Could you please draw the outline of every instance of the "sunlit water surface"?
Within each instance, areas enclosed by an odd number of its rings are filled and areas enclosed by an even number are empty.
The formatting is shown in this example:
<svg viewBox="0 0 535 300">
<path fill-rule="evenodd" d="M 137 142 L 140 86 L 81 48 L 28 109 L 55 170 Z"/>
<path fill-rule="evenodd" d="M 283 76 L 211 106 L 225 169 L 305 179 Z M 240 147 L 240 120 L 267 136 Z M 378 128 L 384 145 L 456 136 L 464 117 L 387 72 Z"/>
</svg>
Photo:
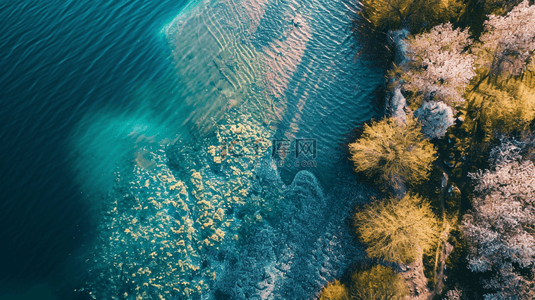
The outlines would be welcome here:
<svg viewBox="0 0 535 300">
<path fill-rule="evenodd" d="M 352 20 L 355 16 L 354 5 L 345 1 L 293 0 L 210 0 L 187 3 L 179 1 L 107 1 L 29 2 L 0 4 L 0 17 L 6 25 L 0 35 L 1 66 L 0 93 L 0 135 L 3 167 L 1 219 L 3 250 L 0 268 L 5 285 L 0 287 L 0 294 L 21 294 L 29 286 L 45 282 L 43 290 L 78 287 L 74 274 L 84 272 L 85 265 L 77 259 L 101 246 L 96 238 L 105 221 L 100 211 L 108 206 L 116 190 L 118 175 L 131 179 L 136 169 L 152 170 L 155 160 L 151 153 L 160 149 L 181 153 L 178 157 L 200 162 L 196 170 L 214 168 L 205 165 L 206 144 L 219 128 L 239 117 L 259 127 L 273 141 L 288 141 L 291 148 L 283 160 L 278 152 L 276 162 L 283 182 L 289 186 L 298 170 L 308 170 L 318 178 L 318 186 L 326 192 L 327 204 L 336 199 L 343 187 L 355 180 L 343 146 L 354 127 L 377 114 L 371 102 L 374 91 L 381 82 L 382 72 L 365 66 L 366 61 L 353 61 L 358 48 L 351 36 Z M 297 138 L 315 142 L 315 155 L 295 157 Z M 175 173 L 177 181 L 189 182 L 192 175 L 187 171 Z M 269 160 L 272 155 L 270 148 L 262 158 Z"/>
</svg>

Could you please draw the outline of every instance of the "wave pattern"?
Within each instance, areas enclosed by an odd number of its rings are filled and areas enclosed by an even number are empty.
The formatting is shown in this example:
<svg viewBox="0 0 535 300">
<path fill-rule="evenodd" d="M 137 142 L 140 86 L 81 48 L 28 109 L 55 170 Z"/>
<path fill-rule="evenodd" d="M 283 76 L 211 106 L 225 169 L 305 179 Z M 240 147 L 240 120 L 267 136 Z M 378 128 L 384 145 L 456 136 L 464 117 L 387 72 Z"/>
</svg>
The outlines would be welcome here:
<svg viewBox="0 0 535 300">
<path fill-rule="evenodd" d="M 323 155 L 317 161 L 324 168 L 328 168 L 335 147 L 344 142 L 336 132 L 350 132 L 352 128 L 375 113 L 370 101 L 362 101 L 373 96 L 373 89 L 369 88 L 381 80 L 382 73 L 352 62 L 358 49 L 352 45 L 351 32 L 352 20 L 356 13 L 346 1 L 304 0 L 282 0 L 274 2 L 253 2 L 249 0 L 211 1 L 199 2 L 190 10 L 176 18 L 167 31 L 173 48 L 179 77 L 184 78 L 189 82 L 202 82 L 198 91 L 190 95 L 197 106 L 206 103 L 206 109 L 198 109 L 195 113 L 217 112 L 210 116 L 194 116 L 196 125 L 210 128 L 213 123 L 207 121 L 213 117 L 216 121 L 230 108 L 238 105 L 257 116 L 266 124 L 277 124 L 277 137 L 290 139 L 301 138 L 315 138 Z M 296 170 L 291 167 L 282 170 L 295 174 Z M 335 170 L 331 168 L 331 174 L 324 172 L 325 176 L 332 176 Z M 288 165 L 295 165 L 295 161 L 288 161 Z M 198 99 L 210 99 L 204 103 Z"/>
<path fill-rule="evenodd" d="M 359 119 L 355 113 L 368 113 L 362 106 L 353 86 L 359 70 L 346 60 L 354 54 L 349 41 L 350 12 L 340 2 L 334 5 L 323 0 L 282 0 L 274 3 L 248 0 L 202 0 L 190 3 L 164 30 L 171 48 L 177 80 L 176 98 L 191 109 L 182 121 L 185 128 L 201 137 L 187 141 L 176 139 L 174 143 L 146 146 L 136 159 L 135 173 L 124 177 L 129 184 L 116 187 L 119 193 L 113 196 L 107 214 L 115 217 L 103 221 L 99 240 L 112 242 L 91 252 L 94 258 L 90 266 L 90 272 L 104 274 L 103 280 L 88 279 L 88 289 L 98 295 L 121 294 L 125 296 L 188 299 L 230 298 L 235 299 L 273 299 L 310 298 L 328 281 L 364 255 L 361 249 L 344 241 L 331 246 L 331 236 L 342 236 L 350 242 L 348 230 L 343 224 L 350 214 L 350 201 L 342 202 L 337 218 L 323 213 L 329 203 L 339 200 L 325 195 L 313 172 L 299 171 L 288 188 L 284 185 L 270 155 L 268 140 L 276 134 L 292 139 L 304 133 L 325 141 L 324 148 L 333 148 L 333 140 L 339 143 L 339 132 L 347 132 Z M 116 279 L 108 264 L 118 256 L 125 270 Z M 153 258 L 149 268 L 136 270 L 135 261 L 142 261 L 147 252 Z M 152 163 L 144 156 L 164 154 L 169 160 Z M 322 124 L 314 121 L 314 117 L 330 111 L 332 115 Z M 133 206 L 119 207 L 123 199 L 139 199 Z M 170 127 L 154 119 L 151 131 Z M 366 190 L 355 186 L 359 201 L 367 197 Z M 314 130 L 331 129 L 338 126 L 328 137 Z M 156 168 L 156 176 L 142 168 Z M 169 191 L 178 184 L 180 193 Z M 148 234 L 148 228 L 161 228 Z M 180 268 L 172 267 L 177 258 Z M 242 286 L 232 286 L 236 281 L 242 282 Z"/>
<path fill-rule="evenodd" d="M 291 77 L 299 65 L 306 49 L 306 44 L 311 37 L 311 28 L 301 15 L 297 14 L 292 19 L 292 23 L 284 34 L 282 38 L 271 42 L 269 46 L 263 49 L 266 57 L 266 62 L 267 66 L 266 77 L 269 84 L 268 88 L 275 97 L 282 97 L 285 93 Z"/>
<path fill-rule="evenodd" d="M 334 162 L 329 154 L 344 152 L 337 146 L 345 140 L 344 133 L 374 113 L 369 100 L 382 75 L 352 60 L 357 49 L 353 48 L 350 29 L 354 10 L 342 0 L 193 0 L 175 16 L 182 5 L 180 1 L 25 1 L 0 3 L 0 16 L 8 25 L 0 36 L 0 47 L 3 54 L 1 82 L 0 141 L 3 146 L 6 178 L 0 192 L 8 194 L 0 214 L 7 247 L 20 257 L 2 268 L 9 275 L 49 274 L 77 251 L 86 253 L 86 295 L 102 298 L 145 296 L 208 299 L 231 293 L 234 299 L 263 298 L 307 298 L 359 257 L 361 251 L 349 242 L 333 242 L 338 249 L 332 250 L 332 236 L 348 236 L 343 223 L 350 213 L 350 202 L 332 196 L 342 185 L 336 180 L 344 176 L 353 180 L 349 166 L 341 176 L 335 171 L 348 164 L 342 159 Z M 293 164 L 277 168 L 265 144 L 272 138 L 315 138 L 318 142 L 318 167 L 293 178 L 301 168 Z M 341 213 L 333 217 L 321 214 L 320 210 L 335 204 Z M 247 279 L 242 287 L 233 286 L 232 278 Z M 253 156 L 263 147 L 261 159 Z M 350 199 L 362 193 L 356 188 Z M 268 258 L 263 251 L 272 247 Z"/>
<path fill-rule="evenodd" d="M 173 50 L 177 73 L 184 87 L 189 87 L 188 92 L 184 95 L 186 103 L 196 106 L 196 110 L 190 117 L 196 128 L 200 128 L 207 131 L 213 127 L 213 120 L 219 120 L 228 109 L 240 105 L 249 107 L 257 112 L 263 112 L 262 120 L 268 119 L 271 113 L 270 102 L 262 93 L 254 93 L 253 90 L 263 90 L 261 55 L 252 44 L 249 37 L 250 27 L 255 25 L 255 19 L 249 19 L 250 10 L 256 8 L 250 6 L 248 11 L 240 11 L 238 6 L 233 0 L 217 2 L 200 2 L 186 14 L 179 16 L 165 29 Z"/>
</svg>

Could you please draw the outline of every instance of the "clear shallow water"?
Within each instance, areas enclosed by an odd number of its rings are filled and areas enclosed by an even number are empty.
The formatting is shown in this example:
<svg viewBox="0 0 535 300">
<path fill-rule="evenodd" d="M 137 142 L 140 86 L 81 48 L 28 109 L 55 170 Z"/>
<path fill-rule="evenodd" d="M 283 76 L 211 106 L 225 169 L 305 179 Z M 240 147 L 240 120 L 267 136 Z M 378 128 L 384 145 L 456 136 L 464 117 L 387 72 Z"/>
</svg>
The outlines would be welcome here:
<svg viewBox="0 0 535 300">
<path fill-rule="evenodd" d="M 199 139 L 230 109 L 241 105 L 269 124 L 276 137 L 317 139 L 317 168 L 306 168 L 319 177 L 326 189 L 335 189 L 340 175 L 351 176 L 340 145 L 355 125 L 375 115 L 371 102 L 372 94 L 383 74 L 352 62 L 356 49 L 351 47 L 350 28 L 353 12 L 341 1 L 245 1 L 212 2 L 211 6 L 191 6 L 177 18 L 184 3 L 175 1 L 133 2 L 56 2 L 0 4 L 0 17 L 6 25 L 0 36 L 0 50 L 4 59 L 0 64 L 3 74 L 0 80 L 0 141 L 3 168 L 1 221 L 3 248 L 7 250 L 2 256 L 0 268 L 2 277 L 18 283 L 49 281 L 53 286 L 64 279 L 58 272 L 65 266 L 76 269 L 69 257 L 78 254 L 98 225 L 93 216 L 115 181 L 114 171 L 128 172 L 144 146 L 177 141 L 187 144 Z M 299 169 L 290 158 L 282 171 L 283 178 L 288 184 Z"/>
<path fill-rule="evenodd" d="M 340 158 L 340 145 L 344 143 L 344 134 L 348 133 L 359 123 L 376 115 L 375 109 L 371 103 L 372 93 L 381 79 L 382 71 L 365 67 L 361 61 L 353 62 L 358 47 L 351 35 L 352 20 L 356 17 L 351 4 L 344 1 L 284 1 L 244 0 L 240 2 L 231 1 L 200 1 L 180 14 L 166 29 L 174 47 L 174 54 L 181 79 L 185 77 L 186 84 L 203 82 L 193 94 L 193 102 L 209 103 L 213 109 L 235 105 L 250 107 L 256 112 L 262 112 L 261 119 L 276 130 L 275 139 L 289 139 L 294 147 L 295 139 L 315 139 L 317 144 L 317 157 L 309 164 L 322 170 L 314 173 L 327 181 L 335 177 L 337 166 L 332 162 Z M 307 163 L 288 155 L 283 168 L 285 180 L 289 183 L 298 170 L 311 168 L 300 166 Z M 200 72 L 195 65 L 206 65 Z M 232 100 L 240 104 L 228 105 Z"/>
</svg>

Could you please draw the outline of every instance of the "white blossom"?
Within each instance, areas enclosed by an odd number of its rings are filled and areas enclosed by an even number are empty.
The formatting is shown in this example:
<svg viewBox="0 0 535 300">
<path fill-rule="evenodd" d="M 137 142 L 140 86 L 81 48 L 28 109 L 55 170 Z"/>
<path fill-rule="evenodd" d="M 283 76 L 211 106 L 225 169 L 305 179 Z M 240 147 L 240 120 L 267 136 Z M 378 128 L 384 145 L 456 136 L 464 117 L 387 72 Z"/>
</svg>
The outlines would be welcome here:
<svg viewBox="0 0 535 300">
<path fill-rule="evenodd" d="M 443 300 L 461 300 L 462 298 L 462 291 L 456 288 L 452 290 L 449 290 L 446 294 L 446 298 Z"/>
<path fill-rule="evenodd" d="M 485 30 L 480 39 L 482 43 L 473 49 L 478 55 L 477 65 L 480 67 L 492 68 L 493 72 L 500 73 L 507 71 L 513 75 L 520 75 L 525 69 L 530 62 L 535 49 L 535 5 L 530 6 L 528 0 L 525 0 L 510 11 L 506 16 L 489 15 L 489 19 L 484 24 Z"/>
<path fill-rule="evenodd" d="M 445 134 L 446 130 L 451 126 L 452 126 L 454 122 L 452 109 L 443 102 L 427 101 L 423 103 L 423 105 L 414 112 L 414 115 L 419 121 L 422 125 L 422 131 L 427 139 L 438 138 L 442 138 Z"/>
<path fill-rule="evenodd" d="M 493 271 L 493 276 L 489 279 L 484 281 L 486 288 L 497 290 L 495 294 L 486 295 L 484 299 L 535 299 L 535 282 L 533 276 L 519 270 L 535 272 L 535 167 L 532 161 L 522 161 L 520 155 L 521 143 L 513 141 L 502 141 L 502 144 L 491 152 L 491 162 L 495 163 L 492 170 L 480 171 L 469 176 L 477 182 L 475 189 L 477 196 L 473 198 L 473 211 L 465 216 L 462 223 L 462 230 L 471 244 L 469 259 L 469 268 L 475 272 Z"/>
<path fill-rule="evenodd" d="M 491 151 L 489 157 L 489 163 L 493 165 L 498 165 L 521 159 L 521 153 L 522 149 L 526 144 L 518 140 L 502 138 L 500 138 L 501 145 L 498 147 L 494 147 Z"/>
<path fill-rule="evenodd" d="M 428 100 L 443 101 L 449 104 L 460 103 L 464 101 L 462 97 L 465 88 L 472 78 L 476 75 L 474 71 L 474 55 L 465 52 L 464 49 L 470 45 L 472 41 L 469 37 L 468 29 L 463 30 L 457 29 L 454 30 L 450 22 L 433 27 L 430 32 L 417 35 L 409 39 L 407 55 L 411 61 L 409 64 L 410 67 L 406 74 L 408 79 L 403 86 L 404 90 L 411 91 L 416 94 L 421 94 L 424 100 Z"/>
</svg>

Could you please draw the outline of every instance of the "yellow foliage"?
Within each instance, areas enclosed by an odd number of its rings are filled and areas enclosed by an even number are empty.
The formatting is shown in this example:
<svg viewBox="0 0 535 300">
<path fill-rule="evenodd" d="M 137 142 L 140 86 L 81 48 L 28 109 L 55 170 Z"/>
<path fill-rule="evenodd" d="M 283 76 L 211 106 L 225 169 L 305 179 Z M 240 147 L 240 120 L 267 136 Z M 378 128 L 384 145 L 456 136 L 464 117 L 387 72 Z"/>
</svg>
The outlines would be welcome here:
<svg viewBox="0 0 535 300">
<path fill-rule="evenodd" d="M 349 300 L 349 296 L 347 288 L 337 280 L 335 280 L 327 285 L 323 290 L 321 294 L 319 299 L 322 300 Z"/>
<path fill-rule="evenodd" d="M 399 201 L 393 198 L 368 204 L 364 209 L 356 213 L 354 217 L 357 229 L 356 230 L 361 239 L 367 246 L 366 253 L 373 258 L 384 258 L 384 260 L 399 263 L 410 263 L 416 260 L 422 251 L 426 251 L 431 248 L 439 233 L 439 222 L 431 210 L 428 202 L 424 201 L 418 196 L 408 194 Z"/>
<path fill-rule="evenodd" d="M 434 159 L 435 150 L 432 144 L 422 136 L 420 124 L 413 117 L 407 117 L 406 125 L 398 126 L 392 118 L 386 118 L 381 121 L 372 123 L 371 126 L 364 125 L 364 131 L 360 139 L 348 146 L 352 155 L 350 159 L 354 162 L 356 171 L 363 172 L 370 177 L 375 178 L 377 183 L 384 187 L 391 185 L 396 186 L 404 182 L 417 183 L 426 179 L 431 168 L 431 164 Z"/>
<path fill-rule="evenodd" d="M 363 9 L 360 14 L 376 28 L 383 30 L 388 29 L 395 30 L 401 28 L 404 23 L 410 24 L 415 29 L 428 27 L 429 28 L 433 26 L 453 19 L 459 16 L 465 8 L 463 1 L 457 0 L 362 0 Z"/>
<path fill-rule="evenodd" d="M 377 265 L 368 270 L 355 273 L 352 277 L 352 284 L 350 290 L 351 298 L 357 300 L 373 300 L 377 299 L 400 300 L 404 299 L 409 293 L 408 288 L 402 276 L 390 269 L 381 265 Z"/>
<path fill-rule="evenodd" d="M 522 76 L 505 79 L 488 78 L 479 82 L 477 86 L 471 88 L 471 92 L 467 96 L 467 116 L 465 126 L 471 131 L 475 128 L 482 130 L 486 135 L 490 135 L 495 129 L 507 134 L 513 131 L 523 131 L 535 117 L 535 80 L 533 72 L 527 70 Z"/>
</svg>

